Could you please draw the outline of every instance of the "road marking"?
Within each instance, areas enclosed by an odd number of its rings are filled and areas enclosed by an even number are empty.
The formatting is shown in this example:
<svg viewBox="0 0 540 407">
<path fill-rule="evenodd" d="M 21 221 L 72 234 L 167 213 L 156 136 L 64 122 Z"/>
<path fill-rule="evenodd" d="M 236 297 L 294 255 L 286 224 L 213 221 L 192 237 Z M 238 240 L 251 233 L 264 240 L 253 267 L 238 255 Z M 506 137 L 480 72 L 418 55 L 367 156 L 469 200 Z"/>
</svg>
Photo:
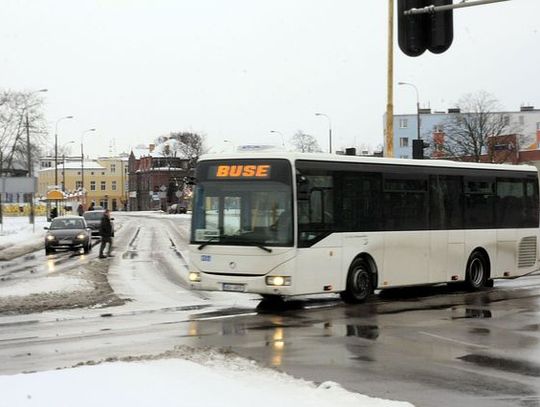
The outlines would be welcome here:
<svg viewBox="0 0 540 407">
<path fill-rule="evenodd" d="M 419 331 L 420 334 L 423 334 L 428 336 L 446 341 L 457 343 L 468 346 L 486 349 L 490 348 L 488 346 L 475 344 L 454 339 L 442 336 L 437 335 L 422 331 Z"/>
</svg>

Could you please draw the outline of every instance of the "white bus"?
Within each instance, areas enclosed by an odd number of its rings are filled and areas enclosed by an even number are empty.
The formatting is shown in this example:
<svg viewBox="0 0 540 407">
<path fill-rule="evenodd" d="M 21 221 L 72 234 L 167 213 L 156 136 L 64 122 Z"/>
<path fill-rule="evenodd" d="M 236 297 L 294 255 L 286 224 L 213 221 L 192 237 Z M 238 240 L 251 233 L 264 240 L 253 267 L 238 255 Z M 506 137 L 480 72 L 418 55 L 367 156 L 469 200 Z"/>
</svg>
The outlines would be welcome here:
<svg viewBox="0 0 540 407">
<path fill-rule="evenodd" d="M 538 262 L 539 208 L 538 175 L 535 167 L 426 160 L 411 160 L 276 152 L 203 156 L 198 164 L 193 205 L 190 250 L 189 278 L 192 289 L 258 293 L 269 298 L 318 293 L 339 293 L 346 302 L 363 302 L 374 290 L 394 287 L 453 282 L 463 282 L 473 291 L 492 284 L 494 278 L 513 278 L 536 271 Z"/>
</svg>

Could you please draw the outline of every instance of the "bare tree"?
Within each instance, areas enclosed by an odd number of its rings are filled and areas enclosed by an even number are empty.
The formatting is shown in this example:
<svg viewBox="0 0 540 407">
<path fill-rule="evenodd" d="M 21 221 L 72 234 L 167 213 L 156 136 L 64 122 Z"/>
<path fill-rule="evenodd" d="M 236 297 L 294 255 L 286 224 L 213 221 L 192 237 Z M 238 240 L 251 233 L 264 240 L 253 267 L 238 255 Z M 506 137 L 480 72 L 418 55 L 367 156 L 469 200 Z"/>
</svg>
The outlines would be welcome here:
<svg viewBox="0 0 540 407">
<path fill-rule="evenodd" d="M 28 117 L 28 129 L 30 133 L 30 145 L 32 161 L 36 162 L 45 143 L 47 133 L 45 120 L 42 112 L 43 102 L 42 98 L 34 93 L 22 92 L 7 90 L 0 90 L 0 148 L 3 158 L 3 170 L 7 172 L 14 170 L 27 169 L 27 160 L 28 150 L 26 140 L 26 120 Z"/>
<path fill-rule="evenodd" d="M 166 156 L 184 158 L 188 160 L 188 169 L 190 170 L 194 168 L 200 156 L 208 151 L 205 142 L 205 136 L 194 132 L 171 132 L 169 135 L 161 136 L 156 139 L 156 144 L 161 144 L 166 143 L 163 153 Z"/>
<path fill-rule="evenodd" d="M 302 130 L 298 130 L 291 138 L 290 144 L 294 146 L 295 151 L 306 152 L 323 152 L 314 136 L 306 134 Z"/>
<path fill-rule="evenodd" d="M 443 156 L 454 159 L 480 162 L 487 155 L 490 162 L 495 161 L 494 149 L 490 148 L 490 138 L 506 135 L 520 133 L 521 129 L 511 124 L 509 115 L 503 112 L 497 99 L 492 95 L 484 91 L 463 96 L 458 103 L 459 113 L 450 114 L 443 126 L 444 136 L 444 143 L 436 145 Z M 504 160 L 501 154 L 497 154 L 497 161 Z M 512 149 L 508 150 L 508 155 L 512 153 Z M 517 149 L 518 145 L 513 147 Z"/>
</svg>

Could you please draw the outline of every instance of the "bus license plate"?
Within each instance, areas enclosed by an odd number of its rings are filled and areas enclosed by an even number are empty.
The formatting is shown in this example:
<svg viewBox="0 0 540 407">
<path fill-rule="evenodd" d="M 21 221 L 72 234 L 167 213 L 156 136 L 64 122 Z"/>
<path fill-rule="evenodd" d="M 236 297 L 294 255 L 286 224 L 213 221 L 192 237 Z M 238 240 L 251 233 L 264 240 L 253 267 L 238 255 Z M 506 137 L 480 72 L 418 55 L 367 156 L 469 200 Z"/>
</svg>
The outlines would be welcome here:
<svg viewBox="0 0 540 407">
<path fill-rule="evenodd" d="M 243 284 L 227 283 L 223 283 L 222 287 L 223 291 L 242 292 L 246 291 L 245 290 L 245 285 Z"/>
</svg>

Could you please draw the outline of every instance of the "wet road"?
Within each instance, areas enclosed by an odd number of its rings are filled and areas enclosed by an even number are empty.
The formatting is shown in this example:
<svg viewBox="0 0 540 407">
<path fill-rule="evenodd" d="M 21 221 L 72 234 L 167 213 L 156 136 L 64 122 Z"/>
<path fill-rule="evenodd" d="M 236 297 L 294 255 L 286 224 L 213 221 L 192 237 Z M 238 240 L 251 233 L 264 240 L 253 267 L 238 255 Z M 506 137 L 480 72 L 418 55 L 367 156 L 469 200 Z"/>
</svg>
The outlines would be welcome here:
<svg viewBox="0 0 540 407">
<path fill-rule="evenodd" d="M 240 354 L 293 375 L 317 382 L 330 380 L 338 382 L 348 389 L 373 396 L 409 401 L 418 406 L 540 406 L 540 275 L 497 283 L 494 289 L 477 293 L 465 293 L 452 288 L 438 287 L 395 290 L 376 296 L 367 304 L 349 307 L 330 295 L 305 298 L 288 302 L 280 309 L 259 307 L 258 296 L 239 297 L 225 293 L 197 293 L 186 291 L 182 274 L 185 270 L 181 256 L 186 247 L 188 224 L 185 219 L 166 220 L 126 217 L 117 242 L 117 255 L 109 272 L 111 285 L 121 296 L 134 299 L 124 306 L 115 308 L 60 311 L 22 316 L 0 317 L 0 375 L 70 366 L 85 361 L 132 355 L 154 354 L 168 350 L 178 345 L 228 347 Z"/>
</svg>

